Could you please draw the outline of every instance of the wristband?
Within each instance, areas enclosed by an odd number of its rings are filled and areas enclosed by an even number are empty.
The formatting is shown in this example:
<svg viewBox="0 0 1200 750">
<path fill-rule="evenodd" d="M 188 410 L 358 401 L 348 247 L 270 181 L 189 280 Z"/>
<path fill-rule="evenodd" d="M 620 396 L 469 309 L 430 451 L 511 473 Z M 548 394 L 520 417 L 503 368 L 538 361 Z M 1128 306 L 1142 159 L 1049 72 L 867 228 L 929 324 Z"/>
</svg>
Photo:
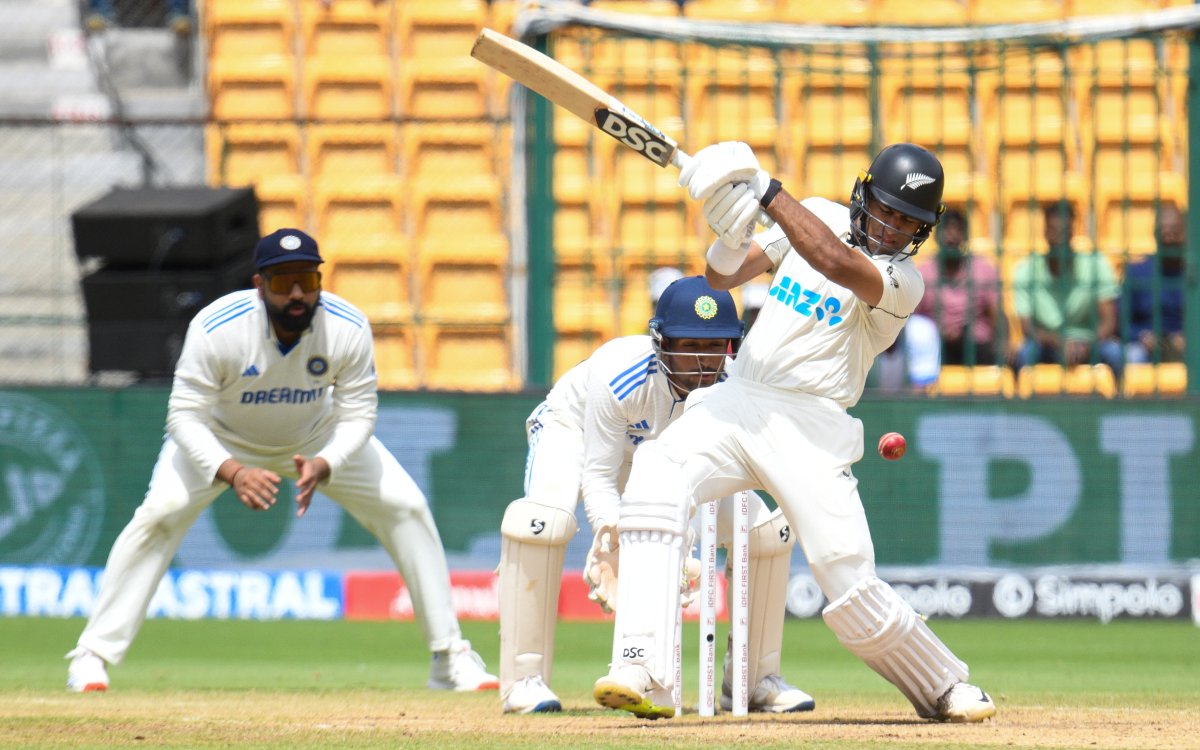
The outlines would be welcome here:
<svg viewBox="0 0 1200 750">
<path fill-rule="evenodd" d="M 706 259 L 710 267 L 722 276 L 732 276 L 739 270 L 748 253 L 750 242 L 739 248 L 731 248 L 718 238 L 710 247 L 706 254 Z"/>
<path fill-rule="evenodd" d="M 778 193 L 782 188 L 782 184 L 778 179 L 772 178 L 759 201 L 762 208 L 766 209 Z"/>
<path fill-rule="evenodd" d="M 235 486 L 236 480 L 237 475 L 246 468 L 244 465 L 239 467 L 230 478 L 229 483 L 230 486 L 233 487 Z"/>
</svg>

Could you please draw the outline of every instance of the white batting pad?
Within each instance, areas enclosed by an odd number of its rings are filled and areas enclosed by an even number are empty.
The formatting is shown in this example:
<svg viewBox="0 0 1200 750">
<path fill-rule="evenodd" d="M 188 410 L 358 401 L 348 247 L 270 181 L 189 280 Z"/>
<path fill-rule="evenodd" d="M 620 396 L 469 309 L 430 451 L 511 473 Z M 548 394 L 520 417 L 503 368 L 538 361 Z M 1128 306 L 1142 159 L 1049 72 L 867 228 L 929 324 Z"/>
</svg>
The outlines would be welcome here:
<svg viewBox="0 0 1200 750">
<path fill-rule="evenodd" d="M 670 705 L 671 693 L 674 683 L 674 657 L 676 642 L 676 614 L 680 605 L 679 583 L 682 572 L 683 535 L 654 531 L 623 531 L 620 535 L 620 579 L 614 632 L 613 667 L 623 664 L 637 664 L 647 669 L 655 683 L 665 691 L 659 699 L 660 705 Z"/>
<path fill-rule="evenodd" d="M 547 685 L 551 680 L 555 628 L 562 573 L 566 546 L 578 528 L 573 514 L 559 508 L 539 504 L 521 499 L 510 503 L 501 522 L 502 544 L 499 574 L 500 633 L 501 637 L 500 666 L 501 689 L 504 695 L 513 683 L 525 677 L 540 675 Z"/>
<path fill-rule="evenodd" d="M 935 717 L 937 700 L 953 685 L 968 680 L 968 668 L 937 638 L 920 617 L 886 582 L 872 576 L 862 580 L 822 612 L 825 620 L 844 646 L 904 693 L 923 718 Z"/>
<path fill-rule="evenodd" d="M 788 582 L 790 575 L 790 559 L 795 539 L 781 510 L 776 510 L 767 520 L 751 529 L 749 537 L 750 564 L 749 569 L 749 626 L 748 641 L 749 663 L 749 684 L 751 691 L 761 678 L 771 674 L 779 674 Z M 725 678 L 728 683 L 732 677 L 727 673 Z"/>
</svg>

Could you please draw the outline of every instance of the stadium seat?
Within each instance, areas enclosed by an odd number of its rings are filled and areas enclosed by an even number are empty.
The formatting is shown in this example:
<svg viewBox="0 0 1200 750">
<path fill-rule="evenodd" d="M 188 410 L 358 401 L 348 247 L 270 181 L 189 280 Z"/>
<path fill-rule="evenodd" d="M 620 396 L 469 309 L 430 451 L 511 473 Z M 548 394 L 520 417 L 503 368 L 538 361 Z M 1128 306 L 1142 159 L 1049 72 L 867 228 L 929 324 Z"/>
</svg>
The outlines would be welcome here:
<svg viewBox="0 0 1200 750">
<path fill-rule="evenodd" d="M 745 141 L 758 152 L 773 149 L 779 140 L 781 117 L 780 107 L 784 106 L 774 71 L 746 71 L 735 74 L 697 75 L 690 78 L 688 84 L 689 122 L 688 137 L 698 143 L 707 144 L 733 140 Z M 683 129 L 670 122 L 659 127 L 682 138 Z"/>
<path fill-rule="evenodd" d="M 208 69 L 208 90 L 212 117 L 219 121 L 246 120 L 292 120 L 295 115 L 295 83 L 296 75 L 294 58 L 283 55 L 266 55 L 248 58 L 210 58 Z"/>
<path fill-rule="evenodd" d="M 872 10 L 875 22 L 879 24 L 924 27 L 929 26 L 958 26 L 967 24 L 969 0 L 872 0 Z M 829 4 L 834 7 L 838 4 Z"/>
<path fill-rule="evenodd" d="M 610 277 L 602 272 L 598 265 L 557 266 L 554 281 L 554 325 L 557 333 L 574 335 L 591 334 L 605 340 L 616 335 L 617 321 L 617 311 L 610 289 Z"/>
<path fill-rule="evenodd" d="M 682 5 L 685 16 L 692 19 L 720 19 L 735 20 L 739 22 L 772 22 L 779 19 L 776 0 L 688 0 Z"/>
<path fill-rule="evenodd" d="M 290 0 L 238 0 L 234 2 L 209 2 L 204 15 L 204 25 L 210 60 L 242 60 L 270 55 L 291 57 L 294 53 L 294 34 L 295 22 L 293 4 Z"/>
<path fill-rule="evenodd" d="M 1110 173 L 1098 173 L 1096 185 L 1097 235 L 1101 249 L 1112 255 L 1149 255 L 1157 249 L 1155 234 L 1158 205 L 1162 202 L 1172 202 L 1183 207 L 1187 201 L 1186 177 L 1182 174 L 1173 172 L 1127 172 L 1123 169 L 1117 169 Z"/>
<path fill-rule="evenodd" d="M 441 258 L 418 254 L 419 311 L 421 320 L 441 323 L 506 324 L 511 318 L 511 306 L 509 301 L 507 265 L 461 260 L 445 256 Z"/>
<path fill-rule="evenodd" d="M 598 347 L 605 343 L 608 339 L 592 331 L 584 331 L 579 333 L 559 332 L 555 334 L 554 351 L 554 370 L 553 377 L 555 381 L 562 377 L 567 371 L 592 355 Z"/>
<path fill-rule="evenodd" d="M 442 180 L 442 184 L 406 184 L 415 236 L 421 254 L 479 262 L 499 263 L 507 259 L 507 238 L 501 208 L 501 192 L 498 180 L 492 174 Z"/>
<path fill-rule="evenodd" d="M 1014 24 L 1065 19 L 1067 11 L 1067 0 L 969 0 L 968 22 L 973 25 Z"/>
<path fill-rule="evenodd" d="M 1056 364 L 1037 364 L 1022 368 L 1017 377 L 1017 390 L 1021 398 L 1068 395 L 1077 396 L 1100 396 L 1107 399 L 1113 398 L 1117 393 L 1117 385 L 1111 369 L 1106 364 L 1082 365 L 1067 367 Z"/>
<path fill-rule="evenodd" d="M 487 3 L 482 0 L 409 0 L 396 5 L 396 31 L 399 54 L 398 107 L 401 114 L 418 119 L 472 119 L 488 116 L 490 107 L 489 82 L 492 77 L 489 68 L 470 57 L 470 49 L 488 17 Z"/>
<path fill-rule="evenodd" d="M 778 20 L 788 23 L 854 26 L 869 25 L 873 23 L 890 23 L 888 18 L 880 19 L 874 11 L 875 0 L 843 0 L 839 2 L 822 2 L 818 0 L 778 0 L 777 9 Z"/>
<path fill-rule="evenodd" d="M 800 160 L 799 170 L 805 190 L 796 194 L 806 196 L 819 196 L 844 204 L 848 204 L 853 186 L 860 173 L 868 168 L 873 155 L 868 147 L 861 146 L 852 148 L 810 148 Z"/>
<path fill-rule="evenodd" d="M 462 178 L 502 174 L 498 167 L 494 144 L 497 134 L 493 127 L 486 123 L 417 123 L 405 125 L 403 129 L 404 158 L 405 172 L 409 181 L 421 183 L 453 182 Z"/>
<path fill-rule="evenodd" d="M 885 66 L 881 80 L 883 119 L 888 142 L 905 141 L 914 142 L 935 150 L 948 147 L 964 148 L 969 145 L 975 123 L 972 113 L 971 76 L 964 71 L 949 69 L 956 61 L 951 57 L 944 58 L 934 57 L 930 58 L 893 60 Z"/>
<path fill-rule="evenodd" d="M 211 184 L 238 186 L 255 184 L 272 175 L 298 174 L 301 170 L 300 153 L 300 131 L 297 125 L 289 123 L 228 123 L 209 125 L 206 129 L 206 144 L 209 180 Z"/>
<path fill-rule="evenodd" d="M 1121 388 L 1124 398 L 1147 398 L 1182 395 L 1186 389 L 1186 366 L 1182 363 L 1127 363 L 1123 371 Z"/>
<path fill-rule="evenodd" d="M 323 283 L 325 288 L 343 297 L 361 309 L 374 324 L 406 324 L 411 322 L 413 313 L 411 283 L 407 268 L 407 259 L 398 255 L 395 260 L 360 261 L 336 257 L 328 258 Z"/>
<path fill-rule="evenodd" d="M 1011 368 L 1000 366 L 967 366 L 943 365 L 940 370 L 938 380 L 927 389 L 928 395 L 943 397 L 961 397 L 965 396 L 986 397 L 1002 396 L 1010 399 L 1015 393 L 1015 379 Z"/>
<path fill-rule="evenodd" d="M 417 367 L 416 340 L 412 326 L 387 324 L 377 325 L 373 323 L 374 349 L 375 363 L 379 389 L 387 390 L 412 390 L 421 386 L 421 378 Z"/>
<path fill-rule="evenodd" d="M 397 158 L 399 135 L 397 128 L 389 123 L 358 123 L 332 124 L 318 123 L 308 128 L 307 155 L 310 172 L 315 176 L 324 175 L 340 175 L 348 179 L 355 179 L 360 176 L 393 175 L 397 173 Z"/>
<path fill-rule="evenodd" d="M 797 131 L 793 136 L 793 143 L 805 144 L 809 147 L 841 148 L 869 147 L 874 136 L 870 74 L 859 49 L 849 48 L 838 53 L 804 52 L 792 63 L 799 66 L 804 74 L 790 77 L 784 84 L 784 100 L 797 103 L 796 111 L 790 121 Z"/>
<path fill-rule="evenodd" d="M 385 256 L 408 246 L 403 199 L 406 189 L 402 179 L 393 175 L 358 176 L 355 180 L 336 174 L 314 178 L 315 206 L 315 222 L 319 239 L 324 244 L 346 248 L 358 257 L 368 254 Z"/>
<path fill-rule="evenodd" d="M 311 58 L 330 58 L 364 56 L 391 57 L 392 4 L 373 0 L 339 0 L 329 3 L 318 0 L 301 0 L 300 11 L 304 55 Z"/>
<path fill-rule="evenodd" d="M 304 112 L 308 118 L 325 121 L 350 120 L 382 120 L 392 117 L 393 89 L 391 60 L 384 55 L 355 55 L 342 57 L 322 57 L 306 59 L 304 66 Z"/>
<path fill-rule="evenodd" d="M 422 327 L 423 352 L 425 364 L 423 378 L 424 387 L 441 390 L 498 391 L 514 388 L 519 384 L 514 370 L 511 333 L 507 325 L 466 326 L 462 325 L 437 325 L 427 324 Z"/>
<path fill-rule="evenodd" d="M 310 204 L 310 194 L 309 181 L 301 174 L 269 174 L 261 177 L 255 181 L 255 192 L 259 207 L 259 221 L 261 233 L 265 235 L 279 228 L 290 227 L 310 231 L 311 227 L 308 215 Z M 323 243 L 324 238 L 318 238 Z"/>
</svg>

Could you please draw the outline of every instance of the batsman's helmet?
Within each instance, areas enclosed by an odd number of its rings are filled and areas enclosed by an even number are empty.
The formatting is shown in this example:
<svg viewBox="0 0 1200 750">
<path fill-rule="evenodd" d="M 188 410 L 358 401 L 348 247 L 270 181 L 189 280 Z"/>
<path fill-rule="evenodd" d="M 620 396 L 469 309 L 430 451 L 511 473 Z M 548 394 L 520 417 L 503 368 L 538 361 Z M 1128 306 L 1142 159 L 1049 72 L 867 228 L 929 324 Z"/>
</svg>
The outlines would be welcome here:
<svg viewBox="0 0 1200 750">
<path fill-rule="evenodd" d="M 853 243 L 875 255 L 867 240 L 867 221 L 871 218 L 880 219 L 869 215 L 868 204 L 873 199 L 893 210 L 920 221 L 922 226 L 912 235 L 909 252 L 903 252 L 904 248 L 885 252 L 902 258 L 915 254 L 920 246 L 929 236 L 945 209 L 942 199 L 945 180 L 942 166 L 937 157 L 923 147 L 909 143 L 898 143 L 886 147 L 877 154 L 866 172 L 861 173 L 854 186 L 850 202 L 851 236 Z"/>
</svg>

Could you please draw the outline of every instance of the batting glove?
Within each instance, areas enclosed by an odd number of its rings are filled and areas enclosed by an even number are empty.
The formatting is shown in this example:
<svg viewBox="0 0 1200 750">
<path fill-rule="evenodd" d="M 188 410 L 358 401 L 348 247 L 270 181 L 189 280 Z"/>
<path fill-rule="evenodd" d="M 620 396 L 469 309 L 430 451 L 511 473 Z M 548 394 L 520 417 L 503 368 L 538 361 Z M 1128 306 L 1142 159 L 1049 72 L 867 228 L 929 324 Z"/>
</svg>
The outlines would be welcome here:
<svg viewBox="0 0 1200 750">
<path fill-rule="evenodd" d="M 681 171 L 679 179 L 679 185 L 688 189 L 690 196 L 696 200 L 706 200 L 721 186 L 739 182 L 752 182 L 760 170 L 758 161 L 749 145 L 734 141 L 715 144 L 702 149 L 691 158 Z"/>
</svg>

